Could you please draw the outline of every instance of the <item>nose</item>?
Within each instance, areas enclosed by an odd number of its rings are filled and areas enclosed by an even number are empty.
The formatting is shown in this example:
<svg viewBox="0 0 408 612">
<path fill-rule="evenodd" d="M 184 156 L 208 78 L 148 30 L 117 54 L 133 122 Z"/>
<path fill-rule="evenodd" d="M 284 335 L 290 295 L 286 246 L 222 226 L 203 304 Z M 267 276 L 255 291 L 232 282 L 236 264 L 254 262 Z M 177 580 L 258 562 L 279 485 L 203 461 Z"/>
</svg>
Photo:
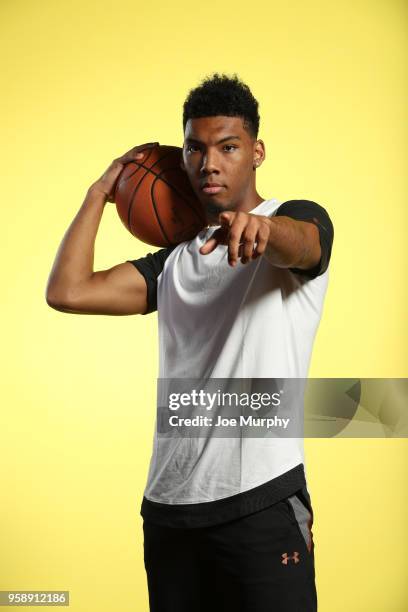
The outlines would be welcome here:
<svg viewBox="0 0 408 612">
<path fill-rule="evenodd" d="M 216 154 L 217 153 L 208 151 L 204 154 L 200 171 L 203 174 L 210 174 L 214 172 L 218 172 L 216 156 Z"/>
</svg>

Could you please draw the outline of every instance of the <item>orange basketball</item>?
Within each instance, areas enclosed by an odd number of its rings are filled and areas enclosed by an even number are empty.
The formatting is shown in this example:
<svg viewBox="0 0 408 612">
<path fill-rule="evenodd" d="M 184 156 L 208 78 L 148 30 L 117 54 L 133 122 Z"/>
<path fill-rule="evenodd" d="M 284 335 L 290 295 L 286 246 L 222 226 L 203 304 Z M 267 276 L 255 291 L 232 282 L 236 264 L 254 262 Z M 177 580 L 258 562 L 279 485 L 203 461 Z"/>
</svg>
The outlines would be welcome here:
<svg viewBox="0 0 408 612">
<path fill-rule="evenodd" d="M 159 145 L 145 149 L 146 153 L 141 162 L 133 160 L 124 167 L 116 182 L 114 198 L 119 216 L 125 226 L 135 237 L 148 244 L 160 247 L 170 246 L 194 238 L 207 223 L 204 209 L 194 192 L 186 173 L 179 167 L 183 151 L 180 147 Z"/>
</svg>

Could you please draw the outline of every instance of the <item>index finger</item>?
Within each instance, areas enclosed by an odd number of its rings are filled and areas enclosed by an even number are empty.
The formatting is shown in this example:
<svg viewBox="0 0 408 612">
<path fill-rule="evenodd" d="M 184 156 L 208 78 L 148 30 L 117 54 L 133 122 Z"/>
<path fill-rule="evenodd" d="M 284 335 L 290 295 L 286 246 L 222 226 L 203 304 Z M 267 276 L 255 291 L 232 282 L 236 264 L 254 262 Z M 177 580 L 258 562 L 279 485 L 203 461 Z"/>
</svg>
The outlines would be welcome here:
<svg viewBox="0 0 408 612">
<path fill-rule="evenodd" d="M 236 265 L 238 258 L 239 247 L 241 240 L 242 233 L 245 228 L 247 223 L 247 219 L 239 214 L 237 214 L 234 219 L 229 229 L 228 256 L 229 264 L 233 267 Z"/>
<path fill-rule="evenodd" d="M 147 152 L 146 149 L 150 149 L 156 147 L 154 146 L 159 146 L 159 142 L 155 142 L 151 143 L 147 143 L 140 145 L 135 146 L 123 155 L 117 159 L 120 163 L 125 164 L 136 159 L 137 155 L 141 153 L 143 157 L 143 155 Z"/>
</svg>

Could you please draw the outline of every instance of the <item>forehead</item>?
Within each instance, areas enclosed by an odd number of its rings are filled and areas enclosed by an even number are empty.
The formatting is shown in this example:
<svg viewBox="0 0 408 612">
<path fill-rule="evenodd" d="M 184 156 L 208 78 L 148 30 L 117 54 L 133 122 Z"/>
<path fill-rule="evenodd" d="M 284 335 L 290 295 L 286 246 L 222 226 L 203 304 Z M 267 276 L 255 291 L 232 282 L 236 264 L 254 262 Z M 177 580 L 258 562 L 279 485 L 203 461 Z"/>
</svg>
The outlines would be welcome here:
<svg viewBox="0 0 408 612">
<path fill-rule="evenodd" d="M 191 138 L 204 142 L 220 139 L 224 136 L 238 136 L 245 141 L 249 141 L 249 136 L 247 131 L 243 126 L 243 119 L 239 117 L 220 116 L 194 118 L 187 121 L 185 129 L 185 139 Z"/>
</svg>

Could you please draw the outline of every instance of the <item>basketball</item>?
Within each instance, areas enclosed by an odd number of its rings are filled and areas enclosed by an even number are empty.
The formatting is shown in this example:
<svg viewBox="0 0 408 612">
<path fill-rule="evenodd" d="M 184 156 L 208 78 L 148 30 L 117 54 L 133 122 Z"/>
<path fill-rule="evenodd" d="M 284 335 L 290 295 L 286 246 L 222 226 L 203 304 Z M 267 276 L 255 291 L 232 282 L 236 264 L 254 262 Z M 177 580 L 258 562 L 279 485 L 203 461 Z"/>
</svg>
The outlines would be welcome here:
<svg viewBox="0 0 408 612">
<path fill-rule="evenodd" d="M 117 180 L 114 195 L 114 200 L 120 219 L 131 234 L 147 244 L 160 247 L 165 247 L 193 239 L 207 224 L 204 208 L 194 192 L 187 175 L 181 168 L 182 148 L 173 146 L 158 145 L 152 148 L 145 149 L 147 152 L 140 162 L 133 160 L 125 165 Z"/>
</svg>

